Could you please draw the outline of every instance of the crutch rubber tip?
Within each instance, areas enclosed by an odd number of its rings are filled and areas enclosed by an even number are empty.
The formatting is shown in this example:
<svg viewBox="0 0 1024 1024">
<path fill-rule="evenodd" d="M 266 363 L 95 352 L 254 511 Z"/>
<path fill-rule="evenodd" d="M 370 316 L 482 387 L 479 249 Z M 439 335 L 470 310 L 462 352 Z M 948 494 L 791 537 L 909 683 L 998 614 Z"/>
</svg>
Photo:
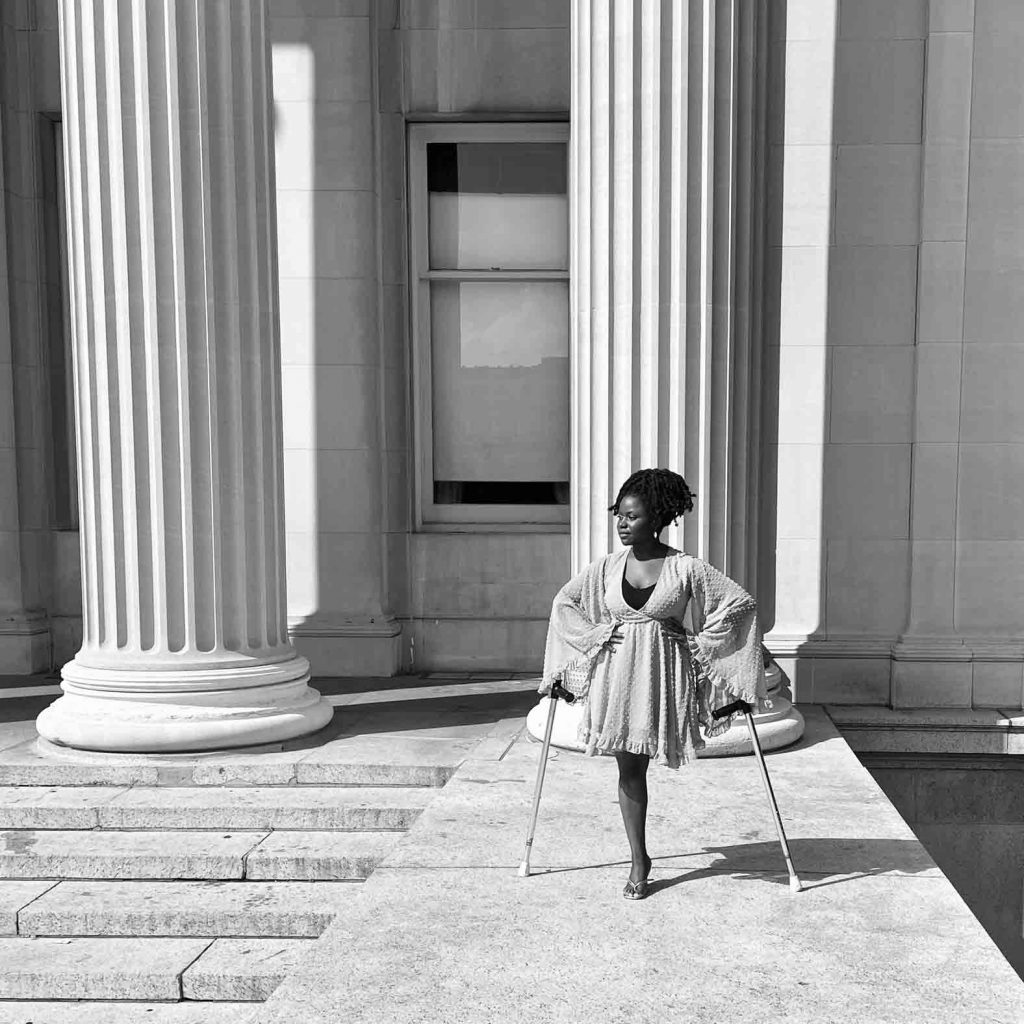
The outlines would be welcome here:
<svg viewBox="0 0 1024 1024">
<path fill-rule="evenodd" d="M 795 893 L 802 891 L 802 886 L 800 880 L 797 876 L 794 875 L 790 877 L 789 882 L 790 890 Z"/>
<path fill-rule="evenodd" d="M 528 877 L 530 874 L 530 869 L 529 864 L 524 860 L 519 867 L 518 872 L 518 877 Z"/>
</svg>

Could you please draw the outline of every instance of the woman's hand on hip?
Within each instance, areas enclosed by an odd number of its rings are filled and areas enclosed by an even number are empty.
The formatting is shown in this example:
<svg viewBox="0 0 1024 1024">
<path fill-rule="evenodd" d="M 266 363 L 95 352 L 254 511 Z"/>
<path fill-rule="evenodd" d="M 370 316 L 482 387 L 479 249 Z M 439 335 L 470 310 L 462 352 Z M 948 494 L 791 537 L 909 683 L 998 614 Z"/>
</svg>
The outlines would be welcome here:
<svg viewBox="0 0 1024 1024">
<path fill-rule="evenodd" d="M 623 641 L 623 637 L 619 625 L 615 625 L 607 641 L 605 642 L 604 647 L 610 651 L 614 651 Z"/>
</svg>

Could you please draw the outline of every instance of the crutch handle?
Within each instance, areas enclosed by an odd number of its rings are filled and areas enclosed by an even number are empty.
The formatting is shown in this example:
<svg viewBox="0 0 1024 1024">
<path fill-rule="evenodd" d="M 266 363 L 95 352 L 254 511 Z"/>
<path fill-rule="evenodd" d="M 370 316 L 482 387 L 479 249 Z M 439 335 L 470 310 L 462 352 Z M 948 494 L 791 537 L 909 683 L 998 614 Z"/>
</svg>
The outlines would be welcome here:
<svg viewBox="0 0 1024 1024">
<path fill-rule="evenodd" d="M 576 699 L 575 695 L 561 685 L 560 681 L 556 680 L 552 685 L 548 695 L 553 700 L 562 700 L 567 704 L 573 704 Z"/>
<path fill-rule="evenodd" d="M 738 698 L 729 704 L 712 711 L 712 718 L 716 720 L 723 718 L 738 712 L 747 712 L 751 710 L 751 705 L 744 700 Z"/>
</svg>

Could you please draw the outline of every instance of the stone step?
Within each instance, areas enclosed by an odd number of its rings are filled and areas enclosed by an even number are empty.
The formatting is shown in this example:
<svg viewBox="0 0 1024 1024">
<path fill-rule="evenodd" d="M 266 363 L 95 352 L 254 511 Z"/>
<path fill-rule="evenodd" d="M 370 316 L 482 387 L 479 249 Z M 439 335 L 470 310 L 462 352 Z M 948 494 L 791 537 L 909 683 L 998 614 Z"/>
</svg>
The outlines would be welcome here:
<svg viewBox="0 0 1024 1024">
<path fill-rule="evenodd" d="M 189 829 L 238 830 L 242 829 L 383 830 L 407 830 L 436 793 L 435 789 L 403 787 L 262 786 L 182 787 L 37 787 L 1 786 L 0 791 L 0 829 Z"/>
<path fill-rule="evenodd" d="M 218 939 L 187 969 L 182 979 L 184 999 L 212 1001 L 262 1001 L 268 998 L 284 978 L 295 969 L 316 943 L 311 939 Z"/>
<path fill-rule="evenodd" d="M 357 737 L 364 742 L 351 752 L 336 753 L 317 750 L 275 751 L 246 755 L 228 754 L 155 757 L 61 751 L 35 739 L 24 740 L 3 751 L 0 760 L 0 786 L 65 787 L 116 786 L 166 786 L 175 787 L 241 785 L 274 786 L 333 785 L 381 787 L 439 788 L 446 783 L 476 741 L 404 741 L 401 747 L 377 737 Z"/>
<path fill-rule="evenodd" d="M 129 1001 L 31 1001 L 13 1000 L 0 1003 L 0 1020 L 5 1024 L 143 1024 L 246 1024 L 252 1024 L 254 1008 L 251 1002 L 218 1002 L 213 1013 L 208 1003 L 191 1001 L 160 1003 Z"/>
<path fill-rule="evenodd" d="M 56 880 L 23 880 L 11 881 L 0 881 L 0 935 L 18 935 L 18 913 L 58 883 Z"/>
<path fill-rule="evenodd" d="M 61 938 L 2 938 L 0 945 L 0 1000 L 62 999 L 175 1001 L 181 999 L 181 977 L 210 944 L 211 939 Z M 7 1009 L 0 1003 L 0 1013 Z"/>
<path fill-rule="evenodd" d="M 98 807 L 127 793 L 130 787 L 36 787 L 2 786 L 0 790 L 0 829 L 92 829 L 99 826 Z"/>
<path fill-rule="evenodd" d="M 154 831 L 83 831 L 26 830 L 0 832 L 0 878 L 13 879 L 241 879 L 245 876 L 245 856 L 267 836 L 268 832 Z"/>
<path fill-rule="evenodd" d="M 363 891 L 362 885 L 340 882 L 188 881 L 176 882 L 62 881 L 18 913 L 18 929 L 21 936 L 273 937 L 280 938 L 306 938 L 319 936 L 336 914 Z"/>
<path fill-rule="evenodd" d="M 246 862 L 246 879 L 322 881 L 362 880 L 368 877 L 376 867 L 391 851 L 403 835 L 397 832 L 273 831 L 248 856 Z"/>
<path fill-rule="evenodd" d="M 364 880 L 390 852 L 404 833 L 393 831 L 240 831 L 226 834 L 214 831 L 25 830 L 0 832 L 0 879 L 33 879 L 15 884 L 29 887 L 25 894 L 0 887 L 0 935 L 5 931 L 4 923 L 16 901 L 35 897 L 56 879 L 240 879 L 325 881 Z"/>
<path fill-rule="evenodd" d="M 254 1008 L 251 1002 L 218 1002 L 213 1014 L 208 1003 L 198 1002 L 158 1003 L 130 1001 L 109 1002 L 105 1001 L 30 1001 L 12 1000 L 0 1004 L 0 1020 L 5 1024 L 142 1024 L 252 1024 Z"/>
</svg>

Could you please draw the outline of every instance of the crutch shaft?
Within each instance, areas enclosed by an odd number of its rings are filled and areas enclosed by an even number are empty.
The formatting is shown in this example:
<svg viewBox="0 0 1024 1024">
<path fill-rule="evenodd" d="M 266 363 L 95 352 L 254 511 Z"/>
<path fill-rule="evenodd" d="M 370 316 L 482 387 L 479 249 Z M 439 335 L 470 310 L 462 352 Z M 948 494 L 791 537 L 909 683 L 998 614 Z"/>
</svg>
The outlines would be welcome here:
<svg viewBox="0 0 1024 1024">
<path fill-rule="evenodd" d="M 558 699 L 557 695 L 558 691 L 557 687 L 553 687 L 549 698 L 550 702 L 535 786 L 531 816 L 525 843 L 524 856 L 517 874 L 524 877 L 530 875 L 530 858 L 539 810 L 540 799 L 544 781 Z"/>
<path fill-rule="evenodd" d="M 744 711 L 754 753 L 759 769 L 771 810 L 790 879 L 790 886 L 793 891 L 800 891 L 801 884 L 794 867 L 787 839 L 769 776 L 750 708 L 747 706 Z"/>
</svg>

